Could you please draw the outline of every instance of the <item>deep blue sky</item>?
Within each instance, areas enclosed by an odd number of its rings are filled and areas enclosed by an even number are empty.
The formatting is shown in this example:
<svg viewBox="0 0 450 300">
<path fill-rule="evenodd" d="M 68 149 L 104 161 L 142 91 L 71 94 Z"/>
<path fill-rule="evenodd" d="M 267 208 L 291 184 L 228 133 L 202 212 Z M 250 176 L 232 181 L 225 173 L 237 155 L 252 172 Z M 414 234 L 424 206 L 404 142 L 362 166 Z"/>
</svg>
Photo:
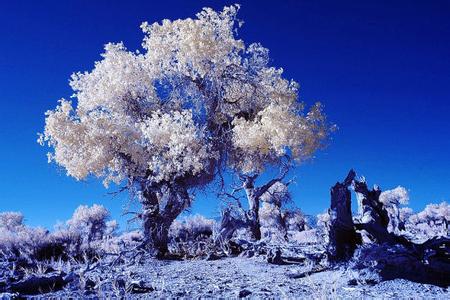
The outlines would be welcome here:
<svg viewBox="0 0 450 300">
<path fill-rule="evenodd" d="M 418 211 L 427 203 L 448 200 L 450 193 L 450 1 L 242 1 L 240 17 L 245 23 L 239 35 L 246 43 L 259 42 L 270 49 L 273 65 L 284 67 L 286 76 L 301 83 L 301 99 L 309 103 L 319 100 L 325 104 L 327 115 L 340 127 L 329 147 L 317 155 L 314 161 L 295 170 L 298 184 L 292 188 L 295 201 L 306 213 L 317 214 L 329 205 L 329 187 L 344 176 L 352 166 L 372 184 L 376 183 L 385 189 L 403 185 L 411 191 L 411 207 Z M 131 49 L 139 48 L 143 35 L 139 28 L 140 22 L 191 17 L 205 5 L 219 9 L 229 1 L 0 1 L 0 211 L 17 210 L 24 212 L 29 224 L 51 227 L 56 221 L 67 219 L 79 204 L 101 203 L 113 211 L 113 217 L 118 218 L 127 196 L 110 197 L 98 181 L 76 182 L 53 164 L 47 164 L 46 149 L 36 144 L 37 132 L 42 131 L 45 111 L 54 108 L 58 99 L 72 95 L 67 81 L 72 72 L 90 70 L 100 54 L 104 43 L 122 41 Z M 213 215 L 218 201 L 212 196 L 199 196 L 192 211 Z"/>
</svg>

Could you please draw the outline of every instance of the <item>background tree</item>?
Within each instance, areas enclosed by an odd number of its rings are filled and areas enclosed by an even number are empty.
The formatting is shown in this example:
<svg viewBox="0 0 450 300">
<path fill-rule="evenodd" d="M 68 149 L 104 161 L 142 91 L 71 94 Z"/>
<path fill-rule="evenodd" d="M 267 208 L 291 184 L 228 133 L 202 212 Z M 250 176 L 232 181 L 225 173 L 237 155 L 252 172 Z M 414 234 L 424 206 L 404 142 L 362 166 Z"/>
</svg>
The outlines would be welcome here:
<svg viewBox="0 0 450 300">
<path fill-rule="evenodd" d="M 437 236 L 449 236 L 448 225 L 450 221 L 450 205 L 445 201 L 438 204 L 429 204 L 421 211 L 415 214 L 413 214 L 411 210 L 405 217 L 406 228 L 417 240 L 421 241 Z"/>
<path fill-rule="evenodd" d="M 390 231 L 398 234 L 400 231 L 405 230 L 405 225 L 404 220 L 401 218 L 401 214 L 400 210 L 402 205 L 407 205 L 409 201 L 409 197 L 408 192 L 404 187 L 399 186 L 394 189 L 381 192 L 379 199 L 383 204 L 387 211 L 389 215 L 389 223 L 388 228 Z"/>
<path fill-rule="evenodd" d="M 91 175 L 102 178 L 106 186 L 112 182 L 119 184 L 125 182 L 126 186 L 139 200 L 144 208 L 140 215 L 144 229 L 144 245 L 162 255 L 166 253 L 169 225 L 191 202 L 190 191 L 210 183 L 219 170 L 229 166 L 246 176 L 261 173 L 267 164 L 278 165 L 283 157 L 290 156 L 298 160 L 310 156 L 326 136 L 327 128 L 319 104 L 308 113 L 303 114 L 303 106 L 298 101 L 298 84 L 282 78 L 282 70 L 268 66 L 268 51 L 259 44 L 244 45 L 243 41 L 236 38 L 236 29 L 242 24 L 235 17 L 240 6 L 234 5 L 217 12 L 206 7 L 193 18 L 151 24 L 143 23 L 141 27 L 144 33 L 143 52 L 127 50 L 122 43 L 106 45 L 102 58 L 90 72 L 73 74 L 70 82 L 76 103 L 62 99 L 56 109 L 47 112 L 45 130 L 39 139 L 42 144 L 46 143 L 54 149 L 48 156 L 50 160 L 64 167 L 69 175 L 81 180 Z M 257 199 L 263 190 L 256 190 L 247 183 L 251 199 Z"/>
<path fill-rule="evenodd" d="M 75 211 L 71 219 L 67 221 L 67 225 L 69 230 L 77 232 L 81 234 L 81 237 L 89 248 L 93 240 L 100 239 L 103 237 L 107 229 L 107 219 L 109 218 L 109 214 L 108 210 L 104 207 L 100 205 L 95 204 L 91 207 L 84 205 L 80 205 Z"/>
<path fill-rule="evenodd" d="M 283 182 L 291 168 L 307 159 L 311 158 L 315 151 L 324 146 L 327 136 L 336 127 L 328 125 L 320 103 L 316 103 L 307 114 L 303 114 L 303 105 L 297 101 L 298 85 L 292 81 L 288 84 L 286 80 L 284 88 L 278 87 L 278 92 L 275 97 L 275 101 L 262 110 L 248 118 L 239 118 L 233 121 L 233 143 L 236 147 L 232 150 L 230 164 L 237 174 L 241 184 L 233 189 L 231 193 L 224 194 L 235 199 L 237 193 L 244 190 L 248 205 L 248 209 L 245 213 L 245 218 L 253 238 L 259 240 L 261 236 L 259 213 L 261 202 L 261 197 L 275 185 Z M 280 169 L 279 175 L 260 186 L 256 186 L 256 181 L 268 166 Z M 268 55 L 267 50 L 262 53 Z M 283 80 L 280 73 L 279 80 Z M 268 61 L 268 56 L 263 61 Z"/>
</svg>

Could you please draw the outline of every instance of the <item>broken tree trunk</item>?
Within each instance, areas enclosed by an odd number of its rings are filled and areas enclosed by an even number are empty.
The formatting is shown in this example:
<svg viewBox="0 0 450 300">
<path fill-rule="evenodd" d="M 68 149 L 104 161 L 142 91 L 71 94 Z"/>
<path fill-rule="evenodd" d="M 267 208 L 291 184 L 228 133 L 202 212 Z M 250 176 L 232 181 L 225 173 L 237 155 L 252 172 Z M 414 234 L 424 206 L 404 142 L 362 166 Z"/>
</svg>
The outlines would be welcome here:
<svg viewBox="0 0 450 300">
<path fill-rule="evenodd" d="M 406 279 L 411 281 L 447 287 L 450 285 L 450 239 L 443 237 L 436 237 L 422 244 L 418 244 L 410 243 L 410 247 L 406 247 L 401 245 L 390 245 L 386 243 L 382 245 L 372 244 L 361 249 L 357 256 L 357 269 L 368 268 L 380 275 L 383 280 L 390 280 L 400 278 Z"/>
<path fill-rule="evenodd" d="M 361 236 L 356 230 L 364 232 L 369 236 L 373 243 L 364 246 L 358 251 L 357 260 L 362 266 L 376 269 L 384 280 L 403 278 L 413 281 L 438 285 L 447 288 L 450 284 L 450 240 L 446 237 L 433 238 L 422 244 L 416 244 L 402 237 L 388 231 L 389 215 L 379 198 L 381 191 L 378 187 L 368 190 L 365 180 L 355 180 L 355 173 L 352 169 L 343 183 L 337 183 L 331 190 L 331 199 L 328 254 L 330 261 L 337 261 L 350 258 L 358 244 L 362 243 Z M 351 212 L 351 196 L 348 187 L 352 182 L 360 204 L 360 211 L 362 215 L 359 222 L 354 225 Z"/>
<path fill-rule="evenodd" d="M 329 231 L 329 241 L 327 250 L 330 261 L 340 261 L 348 259 L 352 256 L 358 244 L 361 244 L 361 236 L 355 231 L 351 209 L 351 194 L 348 188 L 356 175 L 354 171 L 351 169 L 345 180 L 341 183 L 337 182 L 331 189 L 331 196 L 330 219 L 328 231 Z"/>
</svg>

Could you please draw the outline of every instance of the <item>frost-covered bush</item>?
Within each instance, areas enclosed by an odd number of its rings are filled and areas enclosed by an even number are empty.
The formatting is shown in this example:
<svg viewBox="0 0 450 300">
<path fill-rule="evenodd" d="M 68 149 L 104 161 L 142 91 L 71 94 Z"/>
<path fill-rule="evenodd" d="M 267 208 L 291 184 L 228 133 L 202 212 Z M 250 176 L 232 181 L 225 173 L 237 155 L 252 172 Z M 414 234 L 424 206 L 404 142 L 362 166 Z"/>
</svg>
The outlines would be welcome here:
<svg viewBox="0 0 450 300">
<path fill-rule="evenodd" d="M 180 220 L 175 220 L 172 224 L 169 231 L 170 247 L 173 253 L 182 255 L 193 256 L 198 256 L 206 254 L 207 250 L 213 246 L 213 240 L 212 236 L 215 229 L 216 223 L 214 220 L 205 218 L 204 216 L 198 215 L 185 217 Z"/>
<path fill-rule="evenodd" d="M 4 213 L 0 213 L 0 228 L 3 229 L 9 230 L 13 230 L 18 227 L 23 226 L 23 222 L 24 218 L 23 214 L 19 212 L 2 212 Z"/>
<path fill-rule="evenodd" d="M 287 185 L 281 182 L 275 182 L 260 198 L 262 205 L 258 212 L 261 229 L 261 234 L 263 238 L 267 240 L 278 241 L 286 240 L 287 236 L 287 230 L 285 222 L 283 218 L 282 206 L 291 200 Z"/>
<path fill-rule="evenodd" d="M 274 241 L 285 241 L 297 233 L 305 230 L 307 226 L 305 217 L 299 208 L 282 208 L 270 203 L 263 203 L 259 213 L 261 225 L 261 230 L 263 235 L 266 239 L 270 239 Z"/>
<path fill-rule="evenodd" d="M 95 204 L 90 207 L 85 205 L 80 205 L 74 212 L 71 218 L 67 221 L 65 225 L 61 225 L 51 235 L 51 239 L 55 245 L 62 245 L 68 254 L 75 257 L 86 254 L 91 257 L 100 255 L 98 250 L 103 248 L 102 243 L 112 236 L 117 228 L 117 221 L 108 221 L 109 213 L 107 209 L 100 205 Z"/>
<path fill-rule="evenodd" d="M 39 254 L 41 250 L 47 246 L 50 241 L 48 231 L 42 228 L 32 228 L 24 225 L 23 222 L 24 218 L 22 214 L 18 212 L 4 212 L 0 214 L 0 256 L 11 258 L 18 258 L 27 259 L 32 258 Z"/>
<path fill-rule="evenodd" d="M 271 186 L 268 191 L 261 196 L 262 205 L 259 211 L 259 216 L 261 227 L 261 231 L 262 235 L 265 239 L 269 239 L 281 241 L 287 239 L 290 232 L 296 232 L 304 230 L 306 223 L 304 215 L 299 209 L 294 207 L 292 201 L 291 196 L 288 190 L 288 185 L 281 182 L 277 182 Z M 288 206 L 287 204 L 292 204 Z"/>
<path fill-rule="evenodd" d="M 108 236 L 98 244 L 98 250 L 104 254 L 118 254 L 123 251 L 127 251 L 135 248 L 142 244 L 143 238 L 142 231 L 132 231 L 124 232 L 119 235 L 115 235 Z"/>
<path fill-rule="evenodd" d="M 104 233 L 104 237 L 108 238 L 112 237 L 116 234 L 119 227 L 118 222 L 115 220 L 109 220 L 111 221 L 107 221 L 105 225 L 106 225 L 105 228 Z"/>
<path fill-rule="evenodd" d="M 261 197 L 261 201 L 265 203 L 269 203 L 273 204 L 277 206 L 282 206 L 282 205 L 291 201 L 291 196 L 288 190 L 288 186 L 282 182 L 278 181 L 272 185 Z"/>
<path fill-rule="evenodd" d="M 183 240 L 194 240 L 199 237 L 204 236 L 211 236 L 213 232 L 214 227 L 216 223 L 214 220 L 205 218 L 204 216 L 198 215 L 186 217 L 180 220 L 175 220 L 171 226 L 170 229 L 169 235 L 171 238 Z"/>
<path fill-rule="evenodd" d="M 317 231 L 317 229 L 307 229 L 309 230 L 291 232 L 289 236 L 289 240 L 300 244 L 316 244 L 322 241 Z"/>
<path fill-rule="evenodd" d="M 409 207 L 402 207 L 401 209 L 400 207 L 399 213 L 400 221 L 406 224 L 411 216 L 414 214 L 412 209 Z"/>
<path fill-rule="evenodd" d="M 283 212 L 283 219 L 285 224 L 288 231 L 302 231 L 306 229 L 307 229 L 307 224 L 305 216 L 301 210 L 297 208 L 292 208 L 294 209 L 288 209 Z"/>
<path fill-rule="evenodd" d="M 287 232 L 286 225 L 283 218 L 282 212 L 280 207 L 272 203 L 264 202 L 262 206 L 259 211 L 259 215 L 261 227 L 261 233 L 263 238 L 269 240 L 276 241 L 280 241 L 285 240 L 287 236 Z"/>
<path fill-rule="evenodd" d="M 329 213 L 327 212 L 323 212 L 325 213 L 319 214 L 316 216 L 317 220 L 317 227 L 319 228 L 326 229 L 331 219 L 331 217 Z"/>
<path fill-rule="evenodd" d="M 326 242 L 327 242 L 328 238 L 328 228 L 330 224 L 331 218 L 330 214 L 327 210 L 326 212 L 316 215 L 316 228 L 317 228 L 316 232 L 319 238 Z"/>
</svg>

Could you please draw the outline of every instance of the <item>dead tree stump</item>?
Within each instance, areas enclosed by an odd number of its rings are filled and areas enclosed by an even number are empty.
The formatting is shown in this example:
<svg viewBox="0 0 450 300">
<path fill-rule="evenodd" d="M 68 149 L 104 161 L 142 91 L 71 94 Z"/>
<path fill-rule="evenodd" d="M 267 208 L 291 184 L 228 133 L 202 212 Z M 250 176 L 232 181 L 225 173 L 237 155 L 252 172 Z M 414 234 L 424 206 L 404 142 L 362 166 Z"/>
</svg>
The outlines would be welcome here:
<svg viewBox="0 0 450 300">
<path fill-rule="evenodd" d="M 352 183 L 356 175 L 353 169 L 350 171 L 346 178 L 342 183 L 338 182 L 331 188 L 331 206 L 329 211 L 330 219 L 328 231 L 329 233 L 329 240 L 327 250 L 329 260 L 335 262 L 349 259 L 353 254 L 358 244 L 361 244 L 361 236 L 356 232 L 352 218 L 351 203 L 351 194 L 348 188 Z"/>
</svg>

